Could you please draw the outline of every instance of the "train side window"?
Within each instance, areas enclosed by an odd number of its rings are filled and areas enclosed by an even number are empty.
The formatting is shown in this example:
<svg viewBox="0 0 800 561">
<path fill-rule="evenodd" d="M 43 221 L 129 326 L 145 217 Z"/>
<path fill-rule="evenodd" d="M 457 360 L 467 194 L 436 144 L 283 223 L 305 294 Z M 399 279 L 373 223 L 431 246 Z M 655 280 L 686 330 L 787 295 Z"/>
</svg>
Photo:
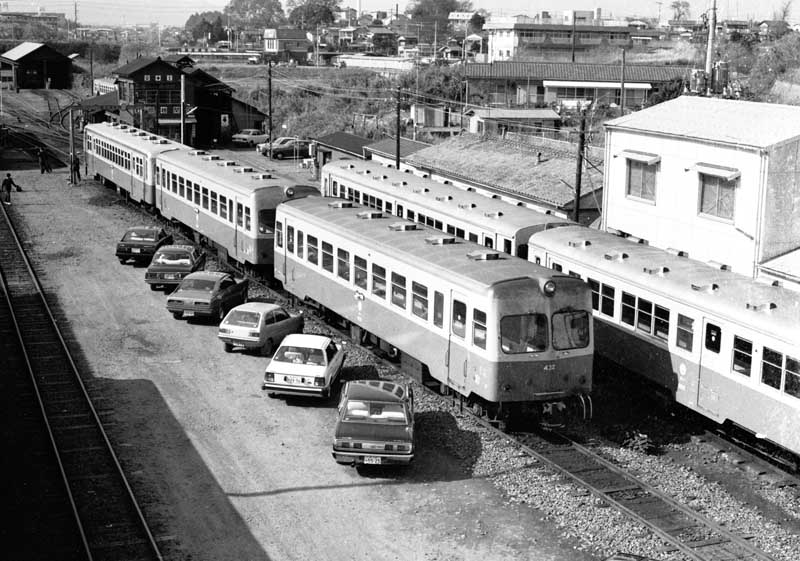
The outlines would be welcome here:
<svg viewBox="0 0 800 561">
<path fill-rule="evenodd" d="M 337 273 L 339 277 L 347 281 L 351 280 L 350 279 L 350 255 L 348 251 L 341 249 L 337 249 Z"/>
<path fill-rule="evenodd" d="M 233 199 L 229 199 L 228 202 L 228 221 L 233 224 L 234 218 L 234 203 Z"/>
<path fill-rule="evenodd" d="M 294 253 L 294 245 L 295 241 L 294 232 L 294 227 L 287 225 L 286 238 L 286 245 L 288 253 Z"/>
<path fill-rule="evenodd" d="M 307 260 L 314 265 L 318 265 L 318 241 L 316 237 L 309 235 L 307 239 Z"/>
<path fill-rule="evenodd" d="M 452 330 L 453 334 L 463 339 L 465 335 L 466 315 L 466 311 L 467 309 L 466 304 L 457 300 L 453 300 L 452 323 Z"/>
<path fill-rule="evenodd" d="M 417 316 L 427 321 L 428 317 L 428 288 L 422 284 L 412 281 L 412 313 Z"/>
<path fill-rule="evenodd" d="M 443 327 L 443 294 L 437 291 L 434 291 L 434 302 L 433 321 L 434 325 L 440 328 Z"/>
<path fill-rule="evenodd" d="M 209 209 L 209 192 L 208 188 L 202 188 L 202 208 L 205 209 Z"/>
<path fill-rule="evenodd" d="M 236 206 L 236 221 L 237 225 L 241 227 L 243 224 L 243 206 L 241 203 L 237 203 Z"/>
<path fill-rule="evenodd" d="M 580 273 L 570 270 L 569 270 L 568 274 L 569 276 L 574 278 L 581 279 L 581 277 Z"/>
<path fill-rule="evenodd" d="M 460 238 L 461 239 L 466 239 L 465 232 L 465 230 L 461 228 L 456 228 L 456 232 L 455 233 L 456 237 Z"/>
<path fill-rule="evenodd" d="M 283 226 L 281 221 L 277 221 L 275 225 L 276 226 L 275 235 L 275 241 L 276 247 L 281 248 L 283 247 Z"/>
<path fill-rule="evenodd" d="M 332 185 L 331 196 L 335 197 L 339 197 L 338 181 L 334 180 L 333 180 L 331 184 Z M 329 178 L 325 178 L 326 187 L 327 187 L 328 179 Z"/>
<path fill-rule="evenodd" d="M 694 320 L 679 313 L 678 317 L 676 333 L 676 345 L 680 348 L 684 349 L 690 352 L 693 350 L 693 326 Z"/>
<path fill-rule="evenodd" d="M 303 259 L 304 241 L 304 233 L 298 229 L 297 236 L 297 255 L 299 259 Z"/>
<path fill-rule="evenodd" d="M 638 299 L 637 314 L 637 320 L 636 327 L 640 330 L 646 332 L 644 333 L 652 334 L 653 330 L 653 305 L 650 301 L 640 298 Z"/>
<path fill-rule="evenodd" d="M 379 210 L 383 210 L 383 207 L 384 203 L 382 199 L 378 198 L 375 199 L 376 204 L 376 208 Z"/>
<path fill-rule="evenodd" d="M 452 225 L 448 224 L 446 227 L 446 233 L 453 235 L 455 235 L 455 227 Z"/>
<path fill-rule="evenodd" d="M 268 234 L 272 232 L 275 226 L 276 208 L 262 208 L 258 214 L 258 233 L 263 234 Z M 226 203 L 224 197 L 220 195 L 220 215 L 225 219 L 225 209 Z"/>
<path fill-rule="evenodd" d="M 473 309 L 473 344 L 482 349 L 486 349 L 487 330 L 486 323 L 486 313 L 477 309 Z"/>
<path fill-rule="evenodd" d="M 415 219 L 415 212 L 411 210 L 408 210 L 407 213 L 406 218 L 411 221 L 414 221 Z"/>
<path fill-rule="evenodd" d="M 397 216 L 402 218 L 404 214 L 404 209 L 403 205 L 399 205 L 399 203 L 396 208 L 396 214 Z"/>
<path fill-rule="evenodd" d="M 794 397 L 800 398 L 800 360 L 787 356 L 786 359 L 786 374 L 784 388 L 784 392 Z"/>
<path fill-rule="evenodd" d="M 655 312 L 654 335 L 657 337 L 666 341 L 668 340 L 669 331 L 670 313 L 669 309 L 656 305 L 655 308 Z"/>
<path fill-rule="evenodd" d="M 750 376 L 753 349 L 752 342 L 746 340 L 734 335 L 733 351 L 732 370 L 746 376 Z"/>
<path fill-rule="evenodd" d="M 622 294 L 622 302 L 621 321 L 626 324 L 633 326 L 635 323 L 635 313 L 636 297 L 623 291 Z"/>
<path fill-rule="evenodd" d="M 706 325 L 705 344 L 705 348 L 713 352 L 718 353 L 720 352 L 721 344 L 721 329 L 717 326 L 710 323 Z"/>
<path fill-rule="evenodd" d="M 781 388 L 783 365 L 783 354 L 764 346 L 762 359 L 761 378 L 761 382 L 773 388 L 777 389 Z"/>
<path fill-rule="evenodd" d="M 386 296 L 386 269 L 373 263 L 372 268 L 372 293 L 384 300 Z"/>
<path fill-rule="evenodd" d="M 323 269 L 329 272 L 333 273 L 333 249 L 331 244 L 323 241 L 322 244 L 322 265 Z"/>
<path fill-rule="evenodd" d="M 435 220 L 434 224 L 434 228 L 438 230 L 443 230 L 443 225 L 442 221 L 438 220 Z"/>
<path fill-rule="evenodd" d="M 426 216 L 420 213 L 418 213 L 417 216 L 417 222 L 421 224 L 425 224 L 426 220 Z"/>
<path fill-rule="evenodd" d="M 365 290 L 367 289 L 367 261 L 355 254 L 354 259 L 354 283 L 356 286 Z"/>
<path fill-rule="evenodd" d="M 593 310 L 599 310 L 600 296 L 600 283 L 594 279 L 588 278 L 588 283 L 591 289 L 592 293 L 592 306 Z"/>
<path fill-rule="evenodd" d="M 244 229 L 247 231 L 251 231 L 251 211 L 250 207 L 244 207 Z"/>
<path fill-rule="evenodd" d="M 541 258 L 538 256 L 536 256 L 535 259 L 535 264 L 540 265 L 541 265 Z"/>
<path fill-rule="evenodd" d="M 386 202 L 385 205 L 385 211 L 389 214 L 391 215 L 393 211 L 393 207 L 392 203 L 388 202 Z"/>
<path fill-rule="evenodd" d="M 210 193 L 211 206 L 210 209 L 213 214 L 217 214 L 218 210 L 218 197 L 216 192 L 212 191 Z"/>
<path fill-rule="evenodd" d="M 473 233 L 469 233 L 468 236 L 469 241 L 471 242 L 478 243 L 478 235 Z"/>
<path fill-rule="evenodd" d="M 563 268 L 561 264 L 553 262 L 552 264 L 551 262 L 551 268 L 556 271 L 561 272 L 563 271 Z"/>
<path fill-rule="evenodd" d="M 391 276 L 392 284 L 392 291 L 391 300 L 393 304 L 404 309 L 406 308 L 406 277 L 393 272 Z"/>
<path fill-rule="evenodd" d="M 177 180 L 177 183 L 179 191 L 179 196 L 184 197 L 185 196 L 184 191 L 184 179 L 183 177 L 179 177 L 175 174 L 173 172 L 172 177 L 173 185 Z"/>
<path fill-rule="evenodd" d="M 355 202 L 360 204 L 361 202 L 361 192 L 357 190 L 353 190 L 353 199 Z"/>
<path fill-rule="evenodd" d="M 194 185 L 193 183 L 194 200 L 194 204 L 198 205 L 199 206 L 201 202 L 201 197 L 200 188 L 199 184 L 195 183 Z M 187 184 L 189 183 L 191 182 L 187 182 Z"/>
<path fill-rule="evenodd" d="M 507 254 L 512 254 L 513 248 L 513 246 L 511 240 L 505 239 L 503 241 L 503 252 Z"/>
</svg>

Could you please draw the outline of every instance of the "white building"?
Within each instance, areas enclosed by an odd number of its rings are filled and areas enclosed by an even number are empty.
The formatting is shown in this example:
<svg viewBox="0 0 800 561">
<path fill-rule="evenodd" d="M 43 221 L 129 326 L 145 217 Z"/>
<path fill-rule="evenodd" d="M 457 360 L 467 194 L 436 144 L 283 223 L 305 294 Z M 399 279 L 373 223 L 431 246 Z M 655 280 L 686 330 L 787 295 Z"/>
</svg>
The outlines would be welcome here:
<svg viewBox="0 0 800 561">
<path fill-rule="evenodd" d="M 631 236 L 657 247 L 684 252 L 694 259 L 711 262 L 751 276 L 797 283 L 793 288 L 800 288 L 800 185 L 800 107 L 700 97 L 683 96 L 606 123 L 606 147 L 602 228 Z"/>
</svg>

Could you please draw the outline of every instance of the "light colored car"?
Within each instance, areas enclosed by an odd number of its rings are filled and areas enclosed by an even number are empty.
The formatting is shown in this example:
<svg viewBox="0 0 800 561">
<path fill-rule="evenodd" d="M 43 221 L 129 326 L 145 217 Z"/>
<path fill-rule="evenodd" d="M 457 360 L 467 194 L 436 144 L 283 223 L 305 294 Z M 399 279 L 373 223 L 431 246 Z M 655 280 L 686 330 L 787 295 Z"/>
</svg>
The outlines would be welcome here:
<svg viewBox="0 0 800 561">
<path fill-rule="evenodd" d="M 291 142 L 295 140 L 298 140 L 297 137 L 283 136 L 285 137 L 278 137 L 272 141 L 272 145 L 273 149 L 282 146 Z M 265 141 L 256 145 L 256 151 L 263 155 L 268 155 L 269 142 Z"/>
<path fill-rule="evenodd" d="M 268 134 L 256 129 L 244 129 L 238 133 L 233 135 L 231 139 L 234 144 L 240 144 L 248 146 L 255 146 L 256 144 L 266 142 L 268 138 Z"/>
<path fill-rule="evenodd" d="M 219 326 L 218 337 L 222 341 L 225 352 L 231 352 L 234 347 L 241 347 L 248 350 L 259 350 L 265 357 L 273 354 L 275 343 L 280 343 L 286 335 L 293 333 L 302 333 L 304 325 L 304 317 L 302 313 L 293 315 L 277 304 L 261 302 L 249 302 L 235 307 L 230 310 Z"/>
<path fill-rule="evenodd" d="M 344 350 L 330 338 L 322 335 L 300 334 L 290 334 L 285 337 L 266 368 L 262 389 L 268 392 L 268 397 L 273 397 L 277 394 L 304 396 L 329 397 L 333 384 L 340 375 L 346 354 Z"/>
</svg>

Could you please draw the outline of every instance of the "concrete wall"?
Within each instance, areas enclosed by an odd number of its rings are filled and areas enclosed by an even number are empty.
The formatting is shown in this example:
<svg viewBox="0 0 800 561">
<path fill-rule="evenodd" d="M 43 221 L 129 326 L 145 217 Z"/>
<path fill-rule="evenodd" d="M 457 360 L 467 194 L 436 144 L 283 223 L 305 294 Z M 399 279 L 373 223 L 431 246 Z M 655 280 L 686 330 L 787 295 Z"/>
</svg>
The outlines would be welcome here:
<svg viewBox="0 0 800 561">
<path fill-rule="evenodd" d="M 795 140 L 786 144 L 775 147 L 769 153 L 764 210 L 764 223 L 762 227 L 762 238 L 759 257 L 761 262 L 784 254 L 800 247 L 800 141 Z"/>
</svg>

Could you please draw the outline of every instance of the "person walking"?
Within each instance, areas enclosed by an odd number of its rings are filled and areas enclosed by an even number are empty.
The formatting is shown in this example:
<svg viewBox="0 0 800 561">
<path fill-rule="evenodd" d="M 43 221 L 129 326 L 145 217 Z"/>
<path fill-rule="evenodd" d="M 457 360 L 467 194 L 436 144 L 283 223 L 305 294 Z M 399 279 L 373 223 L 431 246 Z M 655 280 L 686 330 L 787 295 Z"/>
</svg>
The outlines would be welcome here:
<svg viewBox="0 0 800 561">
<path fill-rule="evenodd" d="M 77 154 L 74 154 L 71 166 L 71 183 L 76 184 L 80 183 L 81 179 L 80 170 L 80 162 L 79 158 Z"/>
<path fill-rule="evenodd" d="M 37 151 L 37 156 L 40 168 L 40 173 L 43 174 L 46 172 L 47 165 L 45 151 L 40 147 Z"/>
<path fill-rule="evenodd" d="M 15 187 L 18 192 L 23 189 L 12 180 L 10 173 L 7 173 L 6 179 L 3 179 L 0 189 L 5 196 L 4 204 L 9 205 L 11 204 L 10 195 L 11 195 L 12 187 Z"/>
</svg>

